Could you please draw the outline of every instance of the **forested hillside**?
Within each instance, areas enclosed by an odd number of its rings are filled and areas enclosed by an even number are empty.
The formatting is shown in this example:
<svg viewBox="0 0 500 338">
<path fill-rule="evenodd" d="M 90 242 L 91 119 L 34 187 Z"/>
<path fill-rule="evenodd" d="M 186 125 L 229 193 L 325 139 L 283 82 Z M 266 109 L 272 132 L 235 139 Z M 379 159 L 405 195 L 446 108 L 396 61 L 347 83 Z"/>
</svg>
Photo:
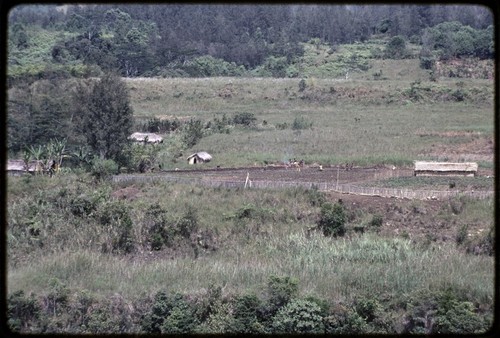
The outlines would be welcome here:
<svg viewBox="0 0 500 338">
<path fill-rule="evenodd" d="M 390 38 L 398 37 L 393 47 L 409 42 L 418 44 L 420 56 L 428 64 L 429 60 L 476 56 L 483 59 L 494 57 L 492 14 L 487 8 L 476 6 L 416 6 L 280 5 L 203 5 L 84 5 L 48 6 L 34 5 L 15 7 L 9 14 L 8 74 L 11 81 L 28 77 L 80 76 L 98 76 L 101 72 L 118 69 L 121 75 L 126 77 L 147 76 L 255 76 L 295 77 L 300 76 L 300 59 L 304 54 L 304 43 L 310 41 L 330 45 L 332 54 L 340 44 L 363 42 L 375 38 L 384 38 L 388 44 Z M 376 58 L 404 58 L 410 56 L 389 50 L 389 54 L 379 53 Z"/>
</svg>

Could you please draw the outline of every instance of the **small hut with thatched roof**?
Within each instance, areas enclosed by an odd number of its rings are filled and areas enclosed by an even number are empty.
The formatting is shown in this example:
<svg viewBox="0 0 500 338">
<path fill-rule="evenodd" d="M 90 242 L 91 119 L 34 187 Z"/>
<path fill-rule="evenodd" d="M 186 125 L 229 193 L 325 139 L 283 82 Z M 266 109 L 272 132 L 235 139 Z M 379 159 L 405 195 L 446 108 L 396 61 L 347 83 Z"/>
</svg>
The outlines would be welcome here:
<svg viewBox="0 0 500 338">
<path fill-rule="evenodd" d="M 414 176 L 476 176 L 478 168 L 478 164 L 475 162 L 451 163 L 452 162 L 437 162 L 415 161 Z"/>
<path fill-rule="evenodd" d="M 212 157 L 211 155 L 204 151 L 203 151 L 192 154 L 187 159 L 187 160 L 189 164 L 203 163 L 211 161 Z"/>
<path fill-rule="evenodd" d="M 18 176 L 27 173 L 33 174 L 37 172 L 43 172 L 44 168 L 44 165 L 42 161 L 36 160 L 30 161 L 26 167 L 25 161 L 21 160 L 8 160 L 7 165 L 7 174 L 11 176 Z"/>
<path fill-rule="evenodd" d="M 163 138 L 159 135 L 155 133 L 146 133 L 136 132 L 129 136 L 129 140 L 130 139 L 136 142 L 151 143 L 161 143 L 163 142 Z"/>
</svg>

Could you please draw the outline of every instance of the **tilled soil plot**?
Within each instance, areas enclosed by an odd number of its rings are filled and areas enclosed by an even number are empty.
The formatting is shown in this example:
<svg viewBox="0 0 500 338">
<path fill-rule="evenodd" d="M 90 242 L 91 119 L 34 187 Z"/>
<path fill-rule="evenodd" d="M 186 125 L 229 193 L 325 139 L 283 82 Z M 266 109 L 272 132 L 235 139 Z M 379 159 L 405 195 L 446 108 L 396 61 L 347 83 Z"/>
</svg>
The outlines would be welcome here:
<svg viewBox="0 0 500 338">
<path fill-rule="evenodd" d="M 217 169 L 173 171 L 168 173 L 181 176 L 179 177 L 200 178 L 208 180 L 245 182 L 247 178 L 252 181 L 275 181 L 298 182 L 310 182 L 317 183 L 324 182 L 344 184 L 347 183 L 357 183 L 392 177 L 411 176 L 414 170 L 408 169 L 368 168 L 355 168 L 349 169 L 328 167 L 321 170 L 317 167 L 309 167 L 305 166 L 300 168 L 288 167 L 254 167 L 234 169 L 227 169 L 221 168 Z"/>
</svg>

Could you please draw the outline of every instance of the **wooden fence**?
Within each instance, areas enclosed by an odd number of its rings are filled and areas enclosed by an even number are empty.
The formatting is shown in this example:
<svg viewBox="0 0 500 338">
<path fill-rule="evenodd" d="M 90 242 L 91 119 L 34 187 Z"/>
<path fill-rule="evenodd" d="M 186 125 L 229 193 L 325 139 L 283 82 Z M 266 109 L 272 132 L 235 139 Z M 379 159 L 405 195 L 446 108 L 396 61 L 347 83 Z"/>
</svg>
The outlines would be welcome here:
<svg viewBox="0 0 500 338">
<path fill-rule="evenodd" d="M 491 190 L 487 191 L 462 191 L 458 190 L 452 191 L 418 190 L 391 188 L 367 187 L 363 187 L 350 184 L 338 184 L 334 182 L 312 182 L 290 181 L 249 181 L 207 180 L 200 178 L 190 178 L 166 175 L 122 175 L 113 176 L 113 182 L 117 183 L 126 182 L 143 182 L 166 181 L 183 184 L 196 184 L 211 187 L 234 188 L 254 188 L 277 189 L 300 187 L 310 189 L 315 188 L 322 191 L 332 191 L 341 193 L 371 196 L 427 200 L 435 200 L 446 199 L 457 196 L 467 196 L 482 199 L 495 196 L 495 191 Z"/>
</svg>

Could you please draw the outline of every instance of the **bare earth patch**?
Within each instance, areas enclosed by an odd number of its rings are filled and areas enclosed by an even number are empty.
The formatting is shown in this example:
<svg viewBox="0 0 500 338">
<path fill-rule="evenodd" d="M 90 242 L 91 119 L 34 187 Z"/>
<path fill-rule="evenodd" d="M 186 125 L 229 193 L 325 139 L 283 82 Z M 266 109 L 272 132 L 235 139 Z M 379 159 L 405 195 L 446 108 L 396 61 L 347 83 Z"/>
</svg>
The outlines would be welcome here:
<svg viewBox="0 0 500 338">
<path fill-rule="evenodd" d="M 129 186 L 115 191 L 112 193 L 112 197 L 118 199 L 130 200 L 134 200 L 141 195 L 141 191 L 133 186 Z"/>
</svg>

